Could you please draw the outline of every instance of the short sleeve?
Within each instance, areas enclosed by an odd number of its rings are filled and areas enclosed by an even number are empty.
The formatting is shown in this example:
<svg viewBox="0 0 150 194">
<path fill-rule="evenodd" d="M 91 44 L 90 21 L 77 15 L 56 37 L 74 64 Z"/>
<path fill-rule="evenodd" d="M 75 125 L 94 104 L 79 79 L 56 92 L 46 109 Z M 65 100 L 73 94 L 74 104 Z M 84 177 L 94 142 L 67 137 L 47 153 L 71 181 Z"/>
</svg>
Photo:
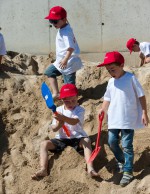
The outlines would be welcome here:
<svg viewBox="0 0 150 194">
<path fill-rule="evenodd" d="M 76 110 L 74 115 L 73 118 L 78 118 L 81 124 L 83 125 L 84 121 L 84 119 L 85 109 L 81 107 L 78 107 L 77 110 Z"/>
<path fill-rule="evenodd" d="M 142 42 L 141 44 L 140 42 L 140 48 L 141 52 L 145 55 L 143 56 L 147 56 L 150 55 L 150 43 L 146 42 Z"/>
<path fill-rule="evenodd" d="M 145 53 L 144 54 L 145 56 L 150 55 L 150 44 L 146 44 L 145 47 Z"/>
<path fill-rule="evenodd" d="M 139 98 L 145 95 L 144 92 L 144 91 L 141 85 L 135 76 L 132 76 L 133 86 L 136 93 L 138 97 Z"/>
<path fill-rule="evenodd" d="M 76 40 L 74 35 L 72 31 L 69 31 L 69 33 L 64 33 L 63 37 L 66 48 L 71 48 L 75 49 L 76 47 Z"/>
</svg>

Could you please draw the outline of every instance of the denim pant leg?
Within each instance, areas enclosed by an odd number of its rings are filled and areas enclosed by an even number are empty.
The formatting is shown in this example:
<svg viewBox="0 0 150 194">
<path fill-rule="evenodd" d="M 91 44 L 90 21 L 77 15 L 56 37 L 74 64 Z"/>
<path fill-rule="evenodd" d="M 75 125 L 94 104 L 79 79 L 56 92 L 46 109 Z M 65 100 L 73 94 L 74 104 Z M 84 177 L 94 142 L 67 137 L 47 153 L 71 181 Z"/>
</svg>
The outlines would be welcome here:
<svg viewBox="0 0 150 194">
<path fill-rule="evenodd" d="M 75 84 L 76 76 L 76 72 L 73 73 L 68 75 L 63 75 L 64 81 L 65 85 L 66 83 Z"/>
<path fill-rule="evenodd" d="M 115 156 L 116 160 L 121 163 L 124 163 L 124 154 L 122 150 L 119 145 L 119 134 L 121 130 L 119 129 L 109 129 L 108 132 L 108 143 L 111 150 Z"/>
<path fill-rule="evenodd" d="M 52 63 L 51 66 L 50 64 L 46 70 L 45 69 L 44 75 L 46 75 L 48 77 L 56 78 L 58 76 L 62 75 Z"/>
<path fill-rule="evenodd" d="M 133 169 L 134 151 L 133 153 L 133 144 L 134 130 L 128 129 L 124 129 L 126 130 L 121 130 L 122 144 L 123 151 L 125 160 L 124 166 L 123 170 L 125 171 L 123 172 L 128 172 L 132 173 Z"/>
</svg>

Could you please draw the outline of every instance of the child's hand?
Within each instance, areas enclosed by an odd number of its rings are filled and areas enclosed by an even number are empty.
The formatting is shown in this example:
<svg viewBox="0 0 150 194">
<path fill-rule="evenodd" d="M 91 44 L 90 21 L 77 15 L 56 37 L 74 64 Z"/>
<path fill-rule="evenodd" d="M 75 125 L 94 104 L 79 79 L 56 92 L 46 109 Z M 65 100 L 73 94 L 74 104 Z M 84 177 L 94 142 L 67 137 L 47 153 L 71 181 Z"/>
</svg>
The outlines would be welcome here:
<svg viewBox="0 0 150 194">
<path fill-rule="evenodd" d="M 58 114 L 53 114 L 53 117 L 58 121 L 63 121 L 64 123 L 64 116 L 59 112 L 56 113 Z"/>
<path fill-rule="evenodd" d="M 65 58 L 64 58 L 58 63 L 60 64 L 59 68 L 62 69 L 66 69 L 68 60 Z"/>
<path fill-rule="evenodd" d="M 146 126 L 148 126 L 149 120 L 148 115 L 145 113 L 143 113 L 142 116 L 142 123 Z"/>
<path fill-rule="evenodd" d="M 98 115 L 101 115 L 103 111 L 104 112 L 106 112 L 102 109 L 101 108 L 98 112 Z"/>
<path fill-rule="evenodd" d="M 57 127 L 60 128 L 64 125 L 64 121 L 57 121 Z"/>
</svg>

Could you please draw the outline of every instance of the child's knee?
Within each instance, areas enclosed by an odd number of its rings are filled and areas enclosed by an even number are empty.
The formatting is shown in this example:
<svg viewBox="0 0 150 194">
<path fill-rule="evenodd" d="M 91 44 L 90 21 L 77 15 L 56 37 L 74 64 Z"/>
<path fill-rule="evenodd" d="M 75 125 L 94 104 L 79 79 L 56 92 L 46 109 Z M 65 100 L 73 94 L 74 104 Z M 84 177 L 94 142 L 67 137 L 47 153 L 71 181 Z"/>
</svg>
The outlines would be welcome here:
<svg viewBox="0 0 150 194">
<path fill-rule="evenodd" d="M 118 141 L 116 140 L 110 139 L 108 140 L 108 144 L 111 150 L 112 149 L 114 149 L 117 145 L 118 147 Z"/>
<path fill-rule="evenodd" d="M 88 138 L 84 138 L 80 141 L 80 145 L 84 147 L 88 147 L 91 146 L 91 140 L 87 137 Z"/>
<path fill-rule="evenodd" d="M 84 141 L 87 143 L 90 143 L 91 145 L 91 141 L 90 138 L 86 137 L 85 139 L 84 137 Z"/>
<path fill-rule="evenodd" d="M 50 141 L 51 140 L 43 140 L 45 141 L 41 142 L 41 148 L 43 149 L 47 149 L 49 145 Z"/>
<path fill-rule="evenodd" d="M 139 56 L 142 60 L 143 59 L 145 58 L 144 54 L 141 52 L 140 51 Z"/>
</svg>

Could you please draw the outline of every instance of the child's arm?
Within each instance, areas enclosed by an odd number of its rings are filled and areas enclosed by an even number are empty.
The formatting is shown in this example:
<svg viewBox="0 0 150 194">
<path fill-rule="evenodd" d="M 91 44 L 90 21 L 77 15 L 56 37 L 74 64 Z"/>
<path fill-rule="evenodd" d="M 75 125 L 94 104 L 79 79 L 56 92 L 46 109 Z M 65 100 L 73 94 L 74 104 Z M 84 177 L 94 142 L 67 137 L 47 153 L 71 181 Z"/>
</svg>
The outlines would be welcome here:
<svg viewBox="0 0 150 194">
<path fill-rule="evenodd" d="M 66 55 L 60 62 L 60 66 L 58 66 L 62 69 L 65 69 L 67 66 L 68 59 L 69 59 L 74 50 L 73 48 L 68 48 L 66 54 Z"/>
<path fill-rule="evenodd" d="M 149 120 L 147 113 L 147 109 L 146 100 L 145 96 L 143 96 L 139 98 L 142 109 L 142 123 L 146 126 L 148 126 Z"/>
<path fill-rule="evenodd" d="M 63 115 L 58 112 L 58 114 L 56 115 L 54 115 L 54 117 L 56 120 L 65 122 L 71 125 L 76 125 L 79 121 L 79 119 L 77 118 L 71 118 Z"/>
<path fill-rule="evenodd" d="M 104 100 L 102 104 L 102 106 L 98 112 L 99 116 L 102 112 L 105 112 L 106 113 L 108 109 L 110 102 L 105 100 Z"/>
<path fill-rule="evenodd" d="M 52 127 L 53 132 L 57 132 L 64 124 L 64 122 L 62 121 L 56 121 L 56 125 L 51 125 L 51 129 Z"/>
</svg>

